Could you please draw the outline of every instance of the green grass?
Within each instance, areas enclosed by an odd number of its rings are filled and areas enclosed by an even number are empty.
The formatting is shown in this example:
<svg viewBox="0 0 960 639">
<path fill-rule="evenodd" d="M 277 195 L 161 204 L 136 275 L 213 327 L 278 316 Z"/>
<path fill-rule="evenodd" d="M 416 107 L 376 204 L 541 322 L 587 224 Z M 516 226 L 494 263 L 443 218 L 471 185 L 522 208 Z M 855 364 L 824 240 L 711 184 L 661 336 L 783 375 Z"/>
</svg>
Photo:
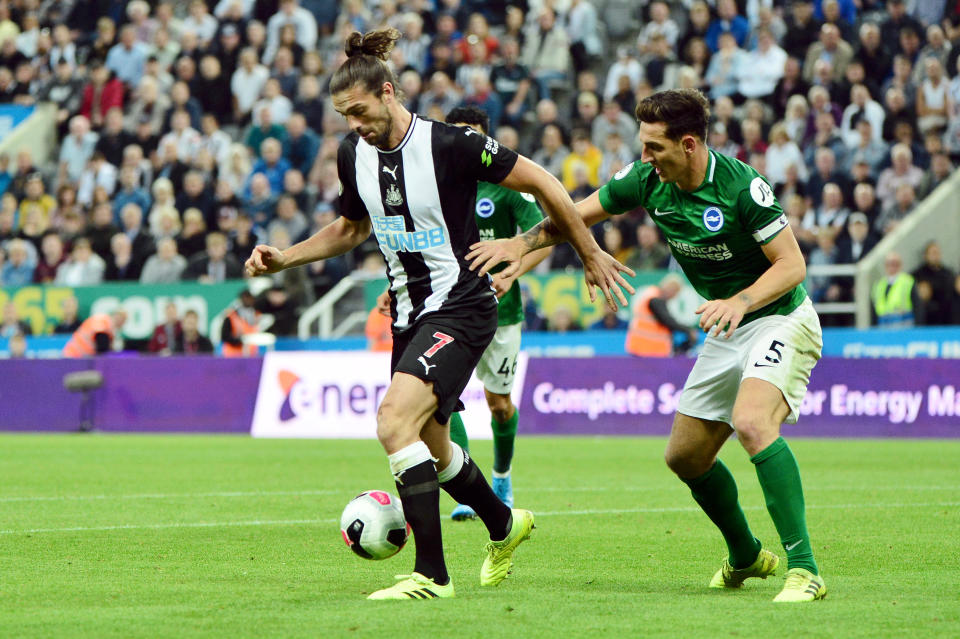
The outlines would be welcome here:
<svg viewBox="0 0 960 639">
<path fill-rule="evenodd" d="M 417 636 L 492 637 L 761 637 L 793 633 L 805 637 L 960 637 L 960 441 L 791 441 L 803 471 L 815 551 L 830 592 L 824 602 L 786 607 L 770 604 L 783 580 L 751 581 L 739 592 L 711 591 L 705 587 L 726 552 L 719 535 L 662 462 L 662 439 L 522 438 L 514 470 L 518 503 L 539 513 L 533 539 L 518 550 L 514 575 L 496 589 L 479 589 L 478 576 L 484 538 L 482 524 L 444 522 L 446 553 L 458 598 L 425 602 L 366 602 L 364 595 L 412 568 L 412 546 L 386 562 L 361 561 L 345 548 L 336 525 L 343 505 L 362 489 L 393 488 L 385 458 L 374 441 L 271 441 L 232 437 L 164 436 L 4 436 L 0 445 L 0 637 L 406 637 Z M 734 441 L 723 454 L 740 483 L 741 499 L 757 536 L 783 556 L 750 463 Z M 478 442 L 473 451 L 484 469 L 490 464 L 490 442 Z M 452 504 L 444 494 L 440 507 L 446 515 Z"/>
</svg>

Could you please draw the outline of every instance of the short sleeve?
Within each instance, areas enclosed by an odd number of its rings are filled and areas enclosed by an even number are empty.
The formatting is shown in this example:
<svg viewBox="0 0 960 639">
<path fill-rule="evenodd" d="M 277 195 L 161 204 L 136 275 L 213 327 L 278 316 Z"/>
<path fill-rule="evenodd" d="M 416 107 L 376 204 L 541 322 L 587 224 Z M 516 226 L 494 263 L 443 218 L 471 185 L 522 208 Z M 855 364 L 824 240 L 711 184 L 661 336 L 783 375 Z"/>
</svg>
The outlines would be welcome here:
<svg viewBox="0 0 960 639">
<path fill-rule="evenodd" d="M 543 215 L 535 199 L 532 195 L 525 193 L 513 192 L 514 208 L 517 225 L 525 232 L 529 230 L 543 220 Z"/>
<path fill-rule="evenodd" d="M 788 221 L 780 204 L 776 198 L 771 187 L 762 176 L 756 176 L 751 181 L 749 187 L 740 192 L 737 204 L 737 209 L 741 215 L 743 228 L 752 234 L 753 238 L 761 245 L 769 242 L 788 226 Z"/>
<path fill-rule="evenodd" d="M 461 175 L 468 176 L 473 179 L 494 184 L 502 182 L 513 169 L 518 159 L 518 153 L 500 144 L 495 140 L 468 127 L 454 127 L 456 130 L 450 148 L 454 165 L 459 167 Z"/>
<path fill-rule="evenodd" d="M 599 193 L 600 204 L 607 213 L 614 215 L 618 215 L 634 209 L 643 204 L 640 200 L 639 175 L 636 163 L 630 163 L 617 172 L 611 180 L 600 188 Z"/>
<path fill-rule="evenodd" d="M 353 134 L 343 140 L 338 148 L 337 161 L 339 181 L 339 211 L 342 216 L 353 221 L 359 221 L 369 216 L 365 205 L 359 195 L 356 184 L 356 144 L 357 140 Z"/>
</svg>

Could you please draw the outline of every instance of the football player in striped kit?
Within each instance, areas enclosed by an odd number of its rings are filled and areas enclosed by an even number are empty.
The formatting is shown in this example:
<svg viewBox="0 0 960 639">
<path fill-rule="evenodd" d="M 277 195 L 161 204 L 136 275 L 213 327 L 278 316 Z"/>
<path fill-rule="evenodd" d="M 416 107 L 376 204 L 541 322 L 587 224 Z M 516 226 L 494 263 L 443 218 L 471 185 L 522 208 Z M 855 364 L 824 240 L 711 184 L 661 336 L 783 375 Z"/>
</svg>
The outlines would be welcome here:
<svg viewBox="0 0 960 639">
<path fill-rule="evenodd" d="M 256 247 L 246 265 L 249 276 L 265 274 L 342 254 L 356 247 L 373 232 L 386 260 L 394 338 L 390 384 L 378 412 L 378 438 L 386 451 L 407 520 L 415 534 L 416 554 L 414 570 L 391 587 L 371 593 L 370 599 L 419 600 L 454 596 L 454 588 L 444 563 L 439 510 L 439 487 L 448 492 L 457 502 L 471 506 L 486 526 L 490 536 L 479 578 L 482 586 L 496 586 L 509 574 L 515 548 L 530 535 L 534 520 L 532 512 L 507 507 L 494 493 L 471 457 L 449 439 L 449 414 L 463 407 L 458 398 L 497 328 L 497 302 L 489 278 L 477 278 L 465 258 L 471 244 L 480 240 L 474 214 L 478 180 L 533 194 L 580 254 L 591 296 L 599 286 L 611 308 L 628 303 L 623 291 L 634 292 L 621 273 L 633 273 L 601 250 L 577 214 L 566 190 L 546 170 L 477 131 L 426 120 L 406 110 L 398 98 L 396 78 L 385 62 L 400 33 L 390 28 L 350 36 L 346 43 L 347 60 L 332 76 L 330 88 L 335 109 L 345 117 L 352 132 L 343 139 L 337 154 L 341 186 L 340 217 L 308 239 L 284 251 L 263 244 Z"/>
</svg>

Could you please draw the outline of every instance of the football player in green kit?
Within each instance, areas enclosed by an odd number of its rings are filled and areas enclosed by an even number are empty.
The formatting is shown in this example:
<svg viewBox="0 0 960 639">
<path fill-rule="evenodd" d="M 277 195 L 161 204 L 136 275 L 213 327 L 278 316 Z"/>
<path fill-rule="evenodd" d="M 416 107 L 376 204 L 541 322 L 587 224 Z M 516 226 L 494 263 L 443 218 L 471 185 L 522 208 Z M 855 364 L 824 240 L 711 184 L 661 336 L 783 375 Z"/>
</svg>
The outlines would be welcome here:
<svg viewBox="0 0 960 639">
<path fill-rule="evenodd" d="M 807 530 L 802 486 L 797 461 L 780 433 L 781 424 L 796 422 L 811 370 L 820 356 L 822 340 L 818 317 L 802 286 L 806 264 L 781 208 L 766 180 L 750 166 L 709 149 L 705 144 L 710 105 L 697 89 L 661 91 L 641 101 L 636 110 L 643 150 L 640 161 L 625 167 L 608 183 L 576 206 L 588 226 L 642 205 L 660 229 L 689 281 L 707 301 L 696 310 L 708 338 L 684 386 L 665 453 L 666 464 L 690 487 L 693 497 L 723 534 L 729 555 L 710 583 L 712 588 L 738 588 L 750 577 L 766 578 L 775 572 L 780 559 L 756 540 L 740 507 L 735 479 L 716 455 L 734 430 L 754 464 L 766 504 L 787 556 L 786 582 L 774 602 L 803 602 L 821 599 L 826 593 Z M 481 274 L 502 261 L 511 263 L 503 272 L 508 277 L 523 271 L 525 253 L 563 241 L 563 234 L 547 220 L 530 231 L 508 241 L 478 243 L 467 257 Z"/>
<path fill-rule="evenodd" d="M 498 296 L 498 329 L 476 368 L 477 377 L 483 383 L 488 406 L 490 410 L 494 458 L 492 474 L 492 490 L 510 508 L 514 503 L 511 473 L 514 444 L 518 426 L 518 410 L 511 398 L 521 340 L 521 328 L 524 317 L 517 273 L 510 277 L 502 276 L 497 268 L 491 271 L 493 284 Z M 478 182 L 475 217 L 482 241 L 515 237 L 518 228 L 526 232 L 544 219 L 533 195 L 519 193 L 495 184 Z M 484 134 L 488 134 L 489 118 L 483 110 L 472 106 L 452 108 L 445 119 L 448 124 L 469 126 Z M 460 413 L 450 414 L 450 438 L 465 451 L 469 451 L 469 441 Z M 533 268 L 549 255 L 551 248 L 535 250 L 524 258 L 524 272 Z M 458 504 L 450 516 L 455 520 L 475 519 L 477 515 L 468 505 Z M 385 292 L 378 301 L 379 308 L 389 311 L 389 299 Z"/>
</svg>

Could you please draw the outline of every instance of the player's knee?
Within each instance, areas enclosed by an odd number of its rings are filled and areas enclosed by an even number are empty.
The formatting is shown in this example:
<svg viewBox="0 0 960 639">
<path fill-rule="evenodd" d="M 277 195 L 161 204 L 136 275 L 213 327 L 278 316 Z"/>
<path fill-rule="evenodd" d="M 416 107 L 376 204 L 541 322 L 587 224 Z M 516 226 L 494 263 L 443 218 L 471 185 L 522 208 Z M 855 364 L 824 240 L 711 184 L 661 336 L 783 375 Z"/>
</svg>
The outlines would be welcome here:
<svg viewBox="0 0 960 639">
<path fill-rule="evenodd" d="M 739 413 L 735 412 L 732 419 L 734 428 L 741 444 L 749 454 L 754 455 L 776 438 L 776 426 L 771 424 L 770 420 L 766 419 L 754 412 L 745 412 Z"/>
<path fill-rule="evenodd" d="M 510 395 L 501 395 L 489 394 L 487 398 L 492 417 L 499 423 L 505 423 L 512 417 L 515 410 Z"/>
<path fill-rule="evenodd" d="M 687 479 L 697 477 L 701 475 L 708 470 L 712 460 L 705 460 L 695 453 L 690 451 L 680 450 L 668 447 L 665 452 L 664 457 L 665 462 L 669 469 L 681 478 Z"/>
<path fill-rule="evenodd" d="M 387 451 L 397 448 L 400 441 L 404 435 L 403 421 L 399 414 L 398 407 L 392 402 L 385 400 L 378 409 L 377 418 L 377 438 Z"/>
</svg>

